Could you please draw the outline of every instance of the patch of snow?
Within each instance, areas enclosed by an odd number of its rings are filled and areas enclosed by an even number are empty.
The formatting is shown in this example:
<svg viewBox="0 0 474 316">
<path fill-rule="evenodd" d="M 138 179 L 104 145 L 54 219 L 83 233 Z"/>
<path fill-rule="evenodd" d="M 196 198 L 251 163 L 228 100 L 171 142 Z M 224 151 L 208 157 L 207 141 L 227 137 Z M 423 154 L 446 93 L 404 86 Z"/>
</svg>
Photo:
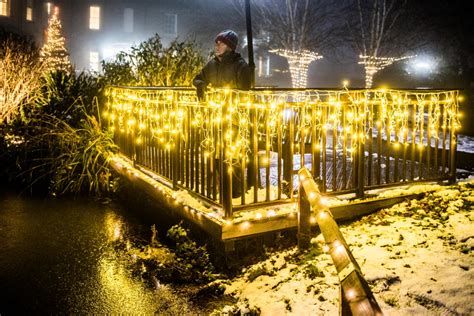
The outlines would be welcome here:
<svg viewBox="0 0 474 316">
<path fill-rule="evenodd" d="M 432 192 L 420 200 L 407 201 L 364 217 L 359 220 L 343 226 L 341 230 L 364 274 L 379 304 L 386 315 L 474 315 L 474 290 L 474 181 L 470 180 L 453 186 L 417 186 L 405 188 L 406 192 L 419 192 L 427 190 Z M 329 255 L 322 252 L 324 240 L 321 234 L 313 238 L 310 252 L 299 254 L 296 248 L 270 253 L 267 259 L 244 269 L 240 275 L 230 280 L 225 292 L 241 301 L 260 308 L 262 315 L 337 315 L 339 306 L 339 284 L 335 269 Z"/>
<path fill-rule="evenodd" d="M 457 150 L 463 152 L 470 153 L 474 154 L 474 137 L 465 135 L 458 135 L 457 138 Z"/>
</svg>

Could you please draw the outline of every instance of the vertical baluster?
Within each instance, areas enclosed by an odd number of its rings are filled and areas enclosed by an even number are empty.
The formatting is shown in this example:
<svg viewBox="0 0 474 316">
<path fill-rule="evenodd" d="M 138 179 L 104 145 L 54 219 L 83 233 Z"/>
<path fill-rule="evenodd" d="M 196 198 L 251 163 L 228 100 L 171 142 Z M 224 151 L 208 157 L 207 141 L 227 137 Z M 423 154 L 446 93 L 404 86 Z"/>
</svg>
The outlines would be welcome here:
<svg viewBox="0 0 474 316">
<path fill-rule="evenodd" d="M 266 162 L 265 166 L 266 194 L 266 201 L 270 201 L 270 168 L 271 160 L 270 158 L 271 140 L 270 136 L 271 131 L 269 122 L 270 118 L 269 117 L 270 113 L 268 107 L 266 106 L 264 110 L 265 116 L 265 156 Z"/>
<path fill-rule="evenodd" d="M 295 126 L 296 114 L 293 107 L 291 105 L 290 109 L 291 109 L 289 120 L 289 153 L 288 158 L 289 158 L 287 163 L 289 164 L 288 168 L 290 171 L 288 180 L 289 184 L 289 196 L 292 200 L 293 198 L 293 180 L 294 160 L 295 148 L 294 144 L 295 136 Z"/>
<path fill-rule="evenodd" d="M 316 121 L 316 104 L 311 104 L 311 163 L 312 167 L 311 169 L 312 175 L 313 177 L 317 177 L 316 172 L 316 151 L 317 145 L 316 136 L 317 132 Z"/>
<path fill-rule="evenodd" d="M 382 157 L 382 141 L 383 127 L 382 120 L 383 110 L 381 100 L 377 102 L 380 102 L 378 114 L 378 118 L 376 122 L 377 130 L 377 185 L 381 185 L 381 181 Z"/>
<path fill-rule="evenodd" d="M 213 173 L 214 175 L 213 166 L 214 168 L 212 155 L 208 152 L 208 147 L 204 148 L 201 143 L 201 146 L 204 152 L 204 155 L 206 159 L 206 195 L 208 198 L 212 198 L 213 194 L 212 188 L 213 186 Z M 205 144 L 207 142 L 206 141 L 210 141 L 209 138 L 212 134 L 208 132 L 212 129 L 211 123 L 207 116 L 203 121 L 203 124 L 205 124 L 205 128 L 208 133 L 205 137 L 206 137 Z"/>
<path fill-rule="evenodd" d="M 370 102 L 369 109 L 370 109 L 366 115 L 366 121 L 368 125 L 368 131 L 367 133 L 368 137 L 367 141 L 368 151 L 368 164 L 367 181 L 367 185 L 370 186 L 372 185 L 373 161 L 373 132 L 374 108 L 374 104 Z"/>
<path fill-rule="evenodd" d="M 178 165 L 179 153 L 179 140 L 178 142 L 179 136 L 175 130 L 177 126 L 177 107 L 176 102 L 177 102 L 175 93 L 172 91 L 170 103 L 171 110 L 174 115 L 172 115 L 171 124 L 170 129 L 171 127 L 171 137 L 173 141 L 169 149 L 169 154 L 171 173 L 170 175 L 173 183 L 173 188 L 176 189 L 178 183 L 179 177 L 179 169 Z"/>
<path fill-rule="evenodd" d="M 358 109 L 357 114 L 360 120 L 357 122 L 359 135 L 357 139 L 358 143 L 357 148 L 357 187 L 356 196 L 359 198 L 363 198 L 365 193 L 365 151 L 365 143 L 364 139 L 365 135 L 365 127 L 363 118 L 365 114 L 365 103 L 363 107 Z"/>
<path fill-rule="evenodd" d="M 193 117 L 192 113 L 193 107 L 194 109 L 194 104 L 189 104 L 189 105 L 185 107 L 185 111 L 186 115 L 185 114 L 184 129 L 184 149 L 185 153 L 184 154 L 185 166 L 184 170 L 185 174 L 184 180 L 184 184 L 186 188 L 189 188 L 189 181 L 190 165 L 189 167 L 190 161 L 190 157 L 189 146 L 190 138 L 191 122 Z"/>
<path fill-rule="evenodd" d="M 316 145 L 315 152 L 315 162 L 314 160 L 315 168 L 315 176 L 316 178 L 320 178 L 322 181 L 321 172 L 321 149 L 322 123 L 323 103 L 318 101 L 317 106 L 317 110 L 315 114 L 314 127 L 315 132 L 316 136 L 315 145 Z M 317 121 L 319 121 L 319 125 L 316 124 Z M 319 116 L 318 120 L 315 116 Z"/>
<path fill-rule="evenodd" d="M 351 149 L 350 154 L 351 152 L 351 167 L 352 187 L 353 189 L 357 189 L 357 180 L 358 158 L 357 137 L 359 133 L 358 132 L 358 124 L 357 124 L 355 119 L 357 116 L 357 108 L 355 105 L 352 109 L 352 115 L 353 115 L 351 127 L 351 136 L 350 141 Z"/>
<path fill-rule="evenodd" d="M 305 139 L 306 135 L 305 124 L 305 115 L 306 110 L 303 103 L 299 103 L 298 106 L 298 110 L 300 113 L 299 127 L 300 133 L 299 146 L 300 164 L 300 168 L 303 168 L 305 164 L 305 159 L 304 155 L 305 151 Z"/>
<path fill-rule="evenodd" d="M 196 131 L 199 127 L 195 124 L 190 124 L 189 139 L 189 187 L 191 190 L 195 190 L 195 153 L 196 135 Z M 193 118 L 195 117 L 194 115 Z M 204 117 L 203 120 L 205 119 Z"/>
<path fill-rule="evenodd" d="M 419 142 L 418 146 L 419 150 L 419 171 L 418 180 L 422 180 L 424 176 L 423 152 L 424 144 L 423 146 L 424 136 L 424 113 L 425 109 L 424 105 L 424 101 L 422 101 L 421 106 L 418 108 L 420 109 L 419 116 L 420 116 L 419 121 L 420 128 L 419 137 Z"/>
<path fill-rule="evenodd" d="M 450 97 L 452 100 L 450 107 L 451 112 L 450 117 L 450 162 L 449 166 L 450 168 L 449 181 L 452 185 L 456 180 L 456 153 L 457 149 L 456 120 L 457 114 L 456 109 L 457 111 L 456 103 L 458 99 L 457 91 L 456 94 L 452 93 Z"/>
<path fill-rule="evenodd" d="M 282 144 L 283 140 L 282 135 L 282 122 L 284 118 L 284 117 L 283 113 L 284 109 L 279 102 L 278 107 L 278 112 L 279 117 L 276 122 L 277 126 L 277 155 L 278 159 L 277 168 L 278 168 L 277 173 L 277 177 L 278 187 L 277 192 L 279 201 L 283 197 L 281 196 L 282 192 L 282 167 L 283 169 L 282 161 L 282 157 L 283 151 Z"/>
<path fill-rule="evenodd" d="M 164 133 L 164 121 L 163 112 L 165 108 L 165 106 L 163 103 L 163 97 L 160 93 L 159 97 L 160 99 L 160 105 L 159 103 L 160 111 L 160 112 L 162 116 L 160 124 L 160 129 L 161 127 L 162 132 L 160 136 L 160 174 L 165 177 L 166 176 L 165 171 L 165 156 L 164 147 L 165 145 L 164 140 L 165 142 Z"/>
<path fill-rule="evenodd" d="M 246 203 L 245 194 L 247 191 L 247 181 L 246 177 L 247 173 L 246 168 L 247 170 L 247 150 L 246 146 L 241 146 L 241 155 L 240 162 L 241 160 L 240 176 L 241 182 L 240 180 L 241 200 L 241 205 L 245 205 Z M 242 112 L 247 111 L 247 115 L 248 113 L 248 108 L 247 110 L 243 108 L 240 103 L 240 96 L 239 94 L 238 103 L 235 105 L 238 111 Z M 249 128 L 250 122 L 246 121 L 243 123 L 248 125 L 244 128 Z M 240 125 L 244 122 L 239 122 Z"/>
<path fill-rule="evenodd" d="M 199 153 L 202 139 L 201 138 L 201 128 L 196 128 L 194 132 L 194 148 L 193 152 L 194 160 L 194 189 L 197 194 L 199 191 L 200 183 L 199 178 L 200 172 L 200 168 Z"/>
<path fill-rule="evenodd" d="M 213 111 L 204 111 L 205 115 L 205 119 L 208 119 L 208 125 L 212 134 L 210 136 L 212 141 L 215 146 L 214 150 L 211 155 L 212 177 L 213 188 L 212 192 L 214 200 L 217 200 L 217 195 L 220 190 L 220 184 L 218 176 L 219 165 L 216 160 L 218 156 L 216 152 L 217 150 L 217 146 L 219 139 L 218 134 L 218 130 L 216 124 L 214 124 L 214 119 L 215 119 Z"/>
<path fill-rule="evenodd" d="M 411 155 L 411 164 L 410 177 L 410 181 L 413 181 L 414 179 L 415 170 L 416 166 L 415 154 L 416 150 L 416 135 L 418 126 L 417 125 L 417 103 L 414 101 L 412 104 L 413 109 L 412 126 L 412 134 Z"/>
<path fill-rule="evenodd" d="M 439 132 L 440 120 L 441 119 L 439 111 L 437 117 L 436 115 L 437 120 L 438 121 L 434 122 L 435 126 L 435 140 L 434 161 L 434 176 L 438 179 L 440 175 L 439 170 L 439 156 L 438 158 L 439 152 L 439 138 L 440 130 Z M 436 99 L 436 103 L 434 105 L 436 110 L 439 106 L 439 94 Z"/>
<path fill-rule="evenodd" d="M 251 93 L 249 96 L 249 101 L 251 105 L 250 112 L 251 110 L 251 136 L 252 140 L 251 144 L 252 148 L 251 150 L 252 156 L 252 166 L 251 170 L 253 170 L 252 179 L 251 183 L 252 183 L 254 188 L 253 193 L 253 199 L 254 203 L 258 202 L 258 198 L 259 176 L 260 172 L 258 162 L 258 141 L 259 143 L 258 136 L 258 112 L 259 110 L 253 95 Z"/>
<path fill-rule="evenodd" d="M 390 115 L 394 115 L 393 114 L 389 109 L 390 105 L 388 101 L 387 100 L 386 109 L 387 113 L 385 123 L 385 128 L 386 144 L 385 142 L 386 151 L 385 149 L 386 155 L 385 160 L 386 164 L 385 173 L 385 182 L 386 184 L 390 183 L 390 168 L 391 170 L 390 163 L 391 165 L 390 158 L 391 152 L 390 148 L 391 144 L 391 132 L 390 119 Z M 386 96 L 383 97 L 386 99 Z"/>
<path fill-rule="evenodd" d="M 431 178 L 432 174 L 431 169 L 431 152 L 432 132 L 431 134 L 432 126 L 432 109 L 433 111 L 432 104 L 432 100 L 430 100 L 428 107 L 428 111 L 427 132 L 427 141 L 426 168 L 426 177 L 427 179 Z"/>
<path fill-rule="evenodd" d="M 395 128 L 394 133 L 395 131 L 394 140 L 395 144 L 394 145 L 394 178 L 393 176 L 394 182 L 399 182 L 399 165 L 400 147 L 401 141 L 399 137 L 400 130 L 400 126 L 399 126 L 401 121 L 400 116 L 402 115 L 400 106 L 397 106 L 396 112 L 392 114 L 395 115 Z M 399 103 L 400 102 L 397 97 L 397 102 Z"/>
<path fill-rule="evenodd" d="M 447 125 L 447 108 L 446 100 L 447 99 L 443 100 L 443 111 L 442 138 L 442 163 L 441 161 L 442 167 L 442 172 L 443 176 L 445 176 L 447 167 L 446 158 L 446 149 Z"/>
<path fill-rule="evenodd" d="M 328 105 L 326 102 L 323 106 L 322 111 L 322 118 L 321 122 L 322 128 L 322 143 L 321 147 L 322 153 L 322 173 L 321 177 L 322 183 L 322 192 L 326 192 L 327 190 L 327 158 L 326 154 L 327 128 L 327 119 Z"/>
<path fill-rule="evenodd" d="M 229 134 L 232 129 L 232 120 L 230 112 L 231 101 L 227 97 L 224 104 L 221 108 L 222 118 L 221 122 L 222 128 L 222 136 L 221 140 L 223 144 L 221 158 L 222 156 L 222 171 L 221 175 L 222 185 L 222 203 L 226 220 L 233 217 L 232 210 L 232 172 L 233 174 L 232 165 L 233 157 L 228 148 L 232 141 L 232 136 L 228 137 Z"/>
<path fill-rule="evenodd" d="M 202 145 L 202 143 L 205 139 L 205 135 L 204 131 L 200 128 L 200 138 L 199 147 L 200 167 L 201 172 L 200 179 L 200 191 L 201 195 L 205 195 L 205 191 L 206 177 L 205 178 L 206 172 L 206 167 L 205 163 L 206 159 Z"/>
<path fill-rule="evenodd" d="M 338 126 L 337 125 L 337 120 L 338 104 L 333 104 L 332 107 L 333 118 L 332 123 L 332 177 L 332 190 L 334 193 L 337 189 L 337 139 L 338 135 L 337 130 Z M 339 101 L 339 97 L 337 101 L 338 103 Z"/>
<path fill-rule="evenodd" d="M 348 110 L 348 103 L 344 102 L 343 106 L 342 115 L 342 127 L 343 131 L 342 148 L 342 178 L 343 176 L 342 185 L 342 190 L 345 190 L 347 187 L 347 143 L 348 145 L 347 138 L 348 136 L 347 131 L 348 125 L 347 127 L 347 122 L 346 118 Z"/>
<path fill-rule="evenodd" d="M 409 114 L 408 109 L 408 105 L 406 100 L 405 98 L 403 105 L 403 116 L 404 128 L 402 138 L 403 136 L 403 159 L 402 174 L 402 178 L 403 182 L 407 182 L 407 155 L 408 143 L 409 123 L 408 116 Z"/>
</svg>

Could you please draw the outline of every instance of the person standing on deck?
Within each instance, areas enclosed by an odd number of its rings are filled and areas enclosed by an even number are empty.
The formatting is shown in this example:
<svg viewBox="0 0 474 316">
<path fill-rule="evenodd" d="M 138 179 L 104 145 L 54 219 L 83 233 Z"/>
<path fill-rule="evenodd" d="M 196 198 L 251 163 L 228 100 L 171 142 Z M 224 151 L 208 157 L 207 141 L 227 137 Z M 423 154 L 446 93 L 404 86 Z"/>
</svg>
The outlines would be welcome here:
<svg viewBox="0 0 474 316">
<path fill-rule="evenodd" d="M 199 100 L 204 100 L 205 92 L 207 87 L 211 86 L 215 88 L 227 88 L 245 90 L 250 90 L 250 68 L 246 61 L 242 58 L 240 54 L 235 52 L 238 42 L 238 36 L 233 30 L 227 30 L 218 34 L 215 39 L 215 46 L 214 50 L 215 56 L 207 63 L 199 74 L 194 78 L 193 85 L 196 87 Z"/>
<path fill-rule="evenodd" d="M 246 61 L 242 58 L 240 54 L 235 52 L 238 44 L 238 36 L 233 30 L 226 30 L 218 34 L 215 39 L 214 57 L 206 64 L 198 75 L 194 78 L 193 83 L 197 90 L 198 100 L 205 101 L 205 93 L 208 86 L 215 88 L 226 88 L 244 90 L 249 90 L 251 87 L 250 68 Z M 241 196 L 241 181 L 240 176 L 242 171 L 240 163 L 233 165 L 232 180 L 232 197 L 235 198 Z M 219 159 L 216 159 L 216 163 L 219 164 Z"/>
</svg>

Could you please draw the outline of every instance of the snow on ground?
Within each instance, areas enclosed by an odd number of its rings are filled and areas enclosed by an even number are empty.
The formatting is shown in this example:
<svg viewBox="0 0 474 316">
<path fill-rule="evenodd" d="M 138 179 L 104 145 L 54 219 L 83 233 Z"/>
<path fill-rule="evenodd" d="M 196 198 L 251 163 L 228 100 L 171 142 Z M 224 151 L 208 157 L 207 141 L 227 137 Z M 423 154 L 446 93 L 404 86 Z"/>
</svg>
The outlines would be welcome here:
<svg viewBox="0 0 474 316">
<path fill-rule="evenodd" d="M 465 135 L 458 135 L 457 140 L 457 150 L 460 151 L 470 153 L 474 153 L 474 137 Z"/>
<path fill-rule="evenodd" d="M 386 315 L 474 315 L 474 180 L 449 187 L 440 187 L 420 200 L 407 201 L 364 217 L 341 228 L 342 232 L 373 291 L 379 304 Z M 260 310 L 262 315 L 338 315 L 339 282 L 330 256 L 322 251 L 323 239 L 320 234 L 312 240 L 312 249 L 308 252 L 299 254 L 296 248 L 270 253 L 267 259 L 243 270 L 239 276 L 227 282 L 226 293 L 239 299 L 239 304 L 225 307 L 219 314 L 246 308 Z"/>
</svg>

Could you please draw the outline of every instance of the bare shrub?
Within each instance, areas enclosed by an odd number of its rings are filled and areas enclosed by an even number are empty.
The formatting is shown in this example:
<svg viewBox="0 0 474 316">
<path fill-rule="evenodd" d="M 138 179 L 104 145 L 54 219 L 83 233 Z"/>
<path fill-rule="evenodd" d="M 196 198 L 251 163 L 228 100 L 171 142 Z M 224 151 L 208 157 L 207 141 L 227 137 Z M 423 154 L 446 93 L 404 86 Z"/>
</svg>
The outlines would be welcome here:
<svg viewBox="0 0 474 316">
<path fill-rule="evenodd" d="M 40 98 L 39 89 L 42 83 L 41 80 L 43 69 L 43 65 L 39 60 L 36 52 L 28 50 L 23 46 L 11 40 L 7 39 L 3 44 L 0 52 L 0 125 L 7 124 L 19 116 L 25 106 L 34 104 L 35 99 Z"/>
</svg>

